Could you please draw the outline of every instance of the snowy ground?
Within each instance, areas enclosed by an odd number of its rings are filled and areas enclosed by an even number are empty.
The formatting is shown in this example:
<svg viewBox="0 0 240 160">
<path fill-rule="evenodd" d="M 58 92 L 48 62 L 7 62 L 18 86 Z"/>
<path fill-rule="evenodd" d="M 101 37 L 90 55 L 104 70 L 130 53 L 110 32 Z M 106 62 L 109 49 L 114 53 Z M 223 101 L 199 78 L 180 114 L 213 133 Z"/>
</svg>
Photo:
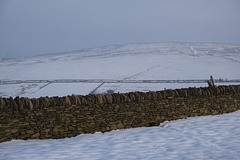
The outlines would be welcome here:
<svg viewBox="0 0 240 160">
<path fill-rule="evenodd" d="M 121 84 L 113 83 L 107 83 L 103 85 L 95 92 L 101 94 L 101 93 L 105 93 L 109 90 L 114 90 L 116 94 L 117 92 L 124 93 L 125 93 L 137 91 L 145 92 L 152 91 L 159 91 L 167 89 L 187 88 L 190 87 L 206 87 L 209 85 L 206 83 L 119 83 Z M 240 83 L 216 83 L 219 85 L 237 85 Z"/>
<path fill-rule="evenodd" d="M 189 119 L 166 122 L 156 127 L 145 127 L 130 129 L 113 131 L 104 133 L 86 134 L 75 137 L 56 140 L 30 140 L 26 141 L 20 140 L 15 140 L 8 142 L 0 143 L 0 160 L 17 160 L 21 159 L 28 160 L 57 160 L 61 159 L 74 160 L 80 159 L 95 160 L 100 159 L 104 160 L 121 159 L 131 159 L 172 160 L 207 160 L 240 160 L 240 111 L 238 111 L 233 113 L 221 115 L 190 118 Z"/>
<path fill-rule="evenodd" d="M 151 43 L 149 44 L 134 44 L 119 46 L 110 46 L 59 54 L 48 55 L 23 59 L 0 59 L 0 81 L 7 80 L 43 80 L 66 79 L 104 79 L 127 80 L 183 80 L 206 79 L 212 74 L 214 78 L 231 79 L 240 79 L 240 45 L 221 44 L 211 43 Z M 171 159 L 181 159 L 179 160 L 193 159 L 240 160 L 240 111 L 234 113 L 222 115 L 191 118 L 184 120 L 166 122 L 157 127 L 139 128 L 113 131 L 106 133 L 101 133 L 81 135 L 76 137 L 57 140 L 31 140 L 25 141 L 19 140 L 15 140 L 8 142 L 0 143 L 0 160 L 17 160 L 22 159 L 26 160 L 59 159 L 128 159 L 162 159 L 166 160 Z M 53 96 L 62 96 L 76 94 L 80 94 L 85 95 L 95 91 L 95 93 L 103 93 L 110 89 L 116 92 L 143 91 L 143 92 L 161 90 L 168 88 L 203 87 L 207 85 L 203 83 L 104 83 L 102 86 L 101 83 L 23 83 L 17 84 L 0 85 L 0 96 L 7 97 L 23 96 L 28 97 Z M 220 85 L 230 85 L 228 84 L 217 84 Z"/>
<path fill-rule="evenodd" d="M 51 97 L 52 96 L 63 96 L 75 94 L 75 95 L 79 95 L 80 90 L 82 95 L 87 95 L 99 85 L 101 84 L 97 83 L 77 83 L 79 84 L 72 83 L 68 83 L 64 84 L 60 83 L 53 84 L 43 83 L 37 83 L 33 84 L 29 83 L 25 83 L 21 84 L 16 84 L 0 85 L 0 96 L 6 97 L 10 96 L 14 97 L 19 96 L 32 98 L 36 97 L 47 96 Z"/>
<path fill-rule="evenodd" d="M 0 59 L 0 80 L 43 80 L 66 79 L 105 79 L 128 80 L 177 80 L 208 79 L 211 74 L 216 79 L 220 78 L 225 79 L 240 79 L 240 45 L 209 43 L 150 43 L 148 44 L 135 44 L 110 46 L 90 49 L 66 53 L 56 54 L 34 57 L 23 59 Z M 75 94 L 88 94 L 94 90 L 100 84 L 81 84 L 77 83 L 71 84 L 36 84 L 0 85 L 0 96 L 6 97 L 10 96 L 14 97 L 19 96 L 37 97 L 44 96 L 59 96 Z M 206 84 L 147 84 L 116 84 L 106 83 L 96 90 L 96 93 L 103 93 L 107 90 L 111 89 L 117 92 L 142 91 L 161 90 L 165 88 L 176 88 L 200 86 L 206 86 Z"/>
</svg>

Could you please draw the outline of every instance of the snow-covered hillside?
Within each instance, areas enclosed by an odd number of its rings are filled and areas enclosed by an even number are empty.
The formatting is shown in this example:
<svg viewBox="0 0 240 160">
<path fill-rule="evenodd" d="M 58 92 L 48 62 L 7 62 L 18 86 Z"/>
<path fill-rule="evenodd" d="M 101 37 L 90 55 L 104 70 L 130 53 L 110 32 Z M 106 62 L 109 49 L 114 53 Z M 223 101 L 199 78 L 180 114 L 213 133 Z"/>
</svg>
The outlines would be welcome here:
<svg viewBox="0 0 240 160">
<path fill-rule="evenodd" d="M 117 92 L 160 90 L 167 88 L 176 88 L 200 86 L 207 86 L 207 83 L 151 83 L 155 80 L 201 80 L 208 79 L 211 74 L 216 79 L 240 79 L 240 45 L 221 44 L 211 43 L 150 43 L 148 44 L 133 44 L 117 46 L 118 45 L 90 49 L 66 53 L 47 55 L 22 59 L 0 59 L 0 96 L 25 96 L 29 97 L 52 96 L 61 96 L 75 94 L 104 93 L 111 89 Z M 117 130 L 105 133 L 85 134 L 75 137 L 56 140 L 15 140 L 0 144 L 0 160 L 37 159 L 47 159 L 51 160 L 56 159 L 66 159 L 70 160 L 83 159 L 159 159 L 157 160 L 176 159 L 183 160 L 188 159 L 193 160 L 197 159 L 202 160 L 208 159 L 219 160 L 231 159 L 236 160 L 240 159 L 239 149 L 240 151 L 240 112 L 227 114 L 212 116 L 190 118 L 185 120 L 180 120 L 169 122 L 165 122 L 156 127 L 140 128 L 121 130 Z M 135 83 L 122 83 L 130 80 Z M 218 83 L 218 85 L 223 84 L 234 84 L 232 83 Z"/>
<path fill-rule="evenodd" d="M 118 80 L 183 80 L 208 79 L 211 74 L 216 79 L 240 79 L 240 45 L 209 43 L 145 43 L 143 44 L 115 45 L 72 52 L 40 56 L 22 59 L 16 59 L 0 60 L 0 80 L 35 80 L 78 79 L 87 80 L 96 79 L 105 80 L 103 79 Z M 176 88 L 200 86 L 206 86 L 206 83 L 115 83 L 104 83 L 101 81 L 94 83 L 54 83 L 46 81 L 39 83 L 30 83 L 8 84 L 0 85 L 0 96 L 26 96 L 30 97 L 51 96 L 61 96 L 75 94 L 80 94 L 85 95 L 91 93 L 103 93 L 110 89 L 116 92 L 145 91 L 154 90 L 162 90 L 165 88 Z"/>
</svg>

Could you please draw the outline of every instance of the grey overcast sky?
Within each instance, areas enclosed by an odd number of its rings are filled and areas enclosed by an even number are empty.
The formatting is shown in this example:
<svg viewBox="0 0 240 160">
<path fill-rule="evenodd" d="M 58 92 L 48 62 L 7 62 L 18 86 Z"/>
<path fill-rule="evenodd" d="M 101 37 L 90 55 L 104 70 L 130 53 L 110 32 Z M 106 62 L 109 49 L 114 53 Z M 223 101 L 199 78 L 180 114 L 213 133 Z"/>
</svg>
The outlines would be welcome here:
<svg viewBox="0 0 240 160">
<path fill-rule="evenodd" d="M 0 0 L 0 58 L 27 57 L 42 54 L 62 52 L 115 44 L 123 44 L 139 42 L 166 42 L 173 41 L 196 42 L 218 42 L 240 44 L 240 0 Z"/>
</svg>

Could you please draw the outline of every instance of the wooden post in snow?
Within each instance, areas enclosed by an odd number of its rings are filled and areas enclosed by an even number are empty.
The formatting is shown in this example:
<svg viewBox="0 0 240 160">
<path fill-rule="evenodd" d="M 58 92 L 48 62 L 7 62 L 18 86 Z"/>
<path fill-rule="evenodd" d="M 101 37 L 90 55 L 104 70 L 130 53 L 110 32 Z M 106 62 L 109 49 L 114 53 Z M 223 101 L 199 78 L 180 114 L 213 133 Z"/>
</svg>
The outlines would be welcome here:
<svg viewBox="0 0 240 160">
<path fill-rule="evenodd" d="M 212 74 L 210 77 L 211 81 L 207 81 L 207 82 L 209 86 L 209 88 L 217 88 L 217 85 L 216 87 Z"/>
<path fill-rule="evenodd" d="M 212 75 L 210 76 L 213 87 L 215 86 L 215 83 Z"/>
<path fill-rule="evenodd" d="M 209 88 L 213 88 L 213 86 L 211 82 L 209 81 L 207 81 Z"/>
</svg>

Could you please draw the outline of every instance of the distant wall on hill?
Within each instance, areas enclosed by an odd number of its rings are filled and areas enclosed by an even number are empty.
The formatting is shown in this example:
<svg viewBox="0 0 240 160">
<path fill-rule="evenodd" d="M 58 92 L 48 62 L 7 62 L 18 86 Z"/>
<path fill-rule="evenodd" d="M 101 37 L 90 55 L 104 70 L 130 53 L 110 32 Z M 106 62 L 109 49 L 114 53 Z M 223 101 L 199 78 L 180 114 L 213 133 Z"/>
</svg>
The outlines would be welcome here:
<svg viewBox="0 0 240 160">
<path fill-rule="evenodd" d="M 8 141 L 14 139 L 35 139 L 62 138 L 75 136 L 84 133 L 104 132 L 119 129 L 146 126 L 155 126 L 160 124 L 161 122 L 197 116 L 213 115 L 232 112 L 240 109 L 240 85 L 220 86 L 216 89 L 204 88 L 193 88 L 169 90 L 143 93 L 139 92 L 134 92 L 122 94 L 91 95 L 83 96 L 74 96 L 76 95 L 61 97 L 45 97 L 29 99 L 30 98 L 0 98 L 0 142 Z"/>
</svg>

